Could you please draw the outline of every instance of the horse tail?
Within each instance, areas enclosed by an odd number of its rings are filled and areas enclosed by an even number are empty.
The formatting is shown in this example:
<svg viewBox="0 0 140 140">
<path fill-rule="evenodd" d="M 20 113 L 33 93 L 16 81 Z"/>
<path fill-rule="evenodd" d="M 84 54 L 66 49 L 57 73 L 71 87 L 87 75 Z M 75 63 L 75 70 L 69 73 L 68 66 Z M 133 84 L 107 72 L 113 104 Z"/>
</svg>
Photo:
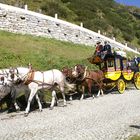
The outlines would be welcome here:
<svg viewBox="0 0 140 140">
<path fill-rule="evenodd" d="M 65 84 L 68 89 L 69 90 L 71 90 L 75 89 L 76 85 L 77 84 L 72 84 L 68 83 L 65 79 Z"/>
</svg>

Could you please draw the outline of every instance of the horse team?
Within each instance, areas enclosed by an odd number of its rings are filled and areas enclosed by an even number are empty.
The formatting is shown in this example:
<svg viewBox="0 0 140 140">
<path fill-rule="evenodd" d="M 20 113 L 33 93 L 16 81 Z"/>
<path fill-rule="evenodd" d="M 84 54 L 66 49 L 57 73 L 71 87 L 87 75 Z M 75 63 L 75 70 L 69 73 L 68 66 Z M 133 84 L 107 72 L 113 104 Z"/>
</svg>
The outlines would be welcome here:
<svg viewBox="0 0 140 140">
<path fill-rule="evenodd" d="M 66 89 L 70 92 L 74 91 L 77 93 L 81 93 L 81 95 L 80 99 L 82 100 L 84 98 L 86 87 L 88 90 L 89 95 L 93 97 L 94 99 L 94 95 L 92 93 L 92 85 L 96 86 L 99 91 L 98 92 L 98 97 L 101 93 L 103 96 L 103 83 L 104 75 L 102 71 L 92 71 L 88 70 L 86 66 L 80 65 L 75 65 L 74 68 L 63 68 L 61 71 L 57 69 L 54 69 L 46 71 L 34 71 L 30 65 L 28 68 L 24 67 L 20 67 L 0 70 L 0 102 L 2 103 L 3 99 L 7 97 L 8 96 L 10 96 L 10 102 L 9 106 L 10 108 L 13 104 L 17 111 L 21 109 L 20 108 L 17 102 L 17 98 L 22 94 L 24 94 L 27 98 L 27 105 L 25 111 L 25 116 L 26 114 L 27 116 L 30 111 L 30 109 L 31 103 L 34 97 L 35 97 L 39 107 L 39 110 L 42 111 L 42 105 L 40 100 L 39 93 L 44 91 L 44 89 L 50 90 L 52 94 L 52 98 L 51 102 L 50 109 L 53 109 L 56 100 L 58 103 L 56 92 L 58 88 L 61 93 L 63 98 L 64 107 L 65 105 L 66 107 L 65 89 Z"/>
</svg>

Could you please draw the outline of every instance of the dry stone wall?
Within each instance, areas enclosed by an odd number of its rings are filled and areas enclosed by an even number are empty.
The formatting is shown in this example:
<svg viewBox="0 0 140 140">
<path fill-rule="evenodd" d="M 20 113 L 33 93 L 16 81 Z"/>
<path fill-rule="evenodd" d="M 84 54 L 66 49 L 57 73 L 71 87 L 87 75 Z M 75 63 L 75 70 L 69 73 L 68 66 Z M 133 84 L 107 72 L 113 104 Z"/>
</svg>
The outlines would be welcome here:
<svg viewBox="0 0 140 140">
<path fill-rule="evenodd" d="M 54 38 L 60 40 L 67 41 L 75 43 L 88 45 L 93 47 L 98 40 L 102 40 L 104 42 L 105 40 L 110 42 L 110 43 L 113 47 L 117 47 L 124 48 L 130 51 L 136 52 L 136 51 L 131 49 L 124 45 L 102 35 L 77 25 L 58 19 L 48 16 L 38 13 L 33 12 L 28 10 L 15 7 L 9 5 L 1 4 L 0 2 L 0 28 L 1 30 L 5 30 L 11 32 L 24 34 L 28 34 L 37 36 L 41 36 L 50 38 Z"/>
</svg>

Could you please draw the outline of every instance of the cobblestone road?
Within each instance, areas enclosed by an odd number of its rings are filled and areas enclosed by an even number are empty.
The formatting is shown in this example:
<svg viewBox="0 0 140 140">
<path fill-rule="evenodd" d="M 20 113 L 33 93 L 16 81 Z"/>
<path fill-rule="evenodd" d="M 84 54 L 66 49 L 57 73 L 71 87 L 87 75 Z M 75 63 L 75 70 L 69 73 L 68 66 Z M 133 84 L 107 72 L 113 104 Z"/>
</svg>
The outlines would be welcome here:
<svg viewBox="0 0 140 140">
<path fill-rule="evenodd" d="M 122 94 L 109 94 L 99 98 L 95 99 L 88 98 L 88 99 L 82 101 L 76 100 L 68 102 L 67 107 L 55 107 L 54 110 L 49 110 L 49 108 L 44 109 L 43 112 L 34 111 L 30 113 L 28 117 L 24 117 L 24 112 L 7 114 L 2 112 L 0 115 L 0 140 L 122 140 L 126 139 L 130 136 L 136 134 L 140 134 L 140 91 L 136 90 L 130 90 Z"/>
</svg>

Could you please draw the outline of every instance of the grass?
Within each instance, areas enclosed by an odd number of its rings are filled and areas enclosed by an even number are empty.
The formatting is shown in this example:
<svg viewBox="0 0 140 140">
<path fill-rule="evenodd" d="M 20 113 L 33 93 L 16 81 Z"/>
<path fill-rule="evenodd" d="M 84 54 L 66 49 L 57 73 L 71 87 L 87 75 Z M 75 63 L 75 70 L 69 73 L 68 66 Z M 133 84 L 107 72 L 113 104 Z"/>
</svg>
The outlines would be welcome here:
<svg viewBox="0 0 140 140">
<path fill-rule="evenodd" d="M 140 136 L 136 136 L 136 135 L 132 137 L 128 140 L 140 140 Z"/>
<path fill-rule="evenodd" d="M 71 43 L 60 41 L 54 39 L 50 39 L 41 37 L 36 37 L 28 35 L 25 35 L 15 34 L 3 31 L 0 31 L 0 68 L 3 68 L 13 66 L 15 67 L 20 66 L 27 66 L 28 62 L 32 63 L 33 67 L 36 69 L 42 70 L 46 70 L 54 68 L 60 69 L 65 66 L 67 66 L 71 67 L 78 63 L 82 64 L 87 65 L 91 68 L 95 67 L 89 63 L 86 58 L 90 56 L 91 56 L 94 51 L 94 48 L 92 47 L 82 45 L 78 45 Z"/>
<path fill-rule="evenodd" d="M 96 66 L 91 64 L 87 61 L 87 58 L 91 56 L 94 52 L 94 48 L 89 46 L 73 44 L 74 43 L 65 42 L 47 38 L 40 37 L 36 37 L 29 35 L 25 35 L 15 34 L 3 31 L 0 31 L 0 68 L 8 68 L 11 66 L 15 67 L 22 66 L 27 66 L 29 62 L 30 63 L 32 64 L 34 69 L 41 70 L 46 70 L 55 68 L 58 69 L 62 69 L 62 67 L 69 66 L 67 67 L 72 67 L 77 64 L 82 64 L 88 66 L 88 68 L 92 69 L 96 69 Z M 130 53 L 127 54 L 132 58 L 136 54 Z"/>
</svg>

